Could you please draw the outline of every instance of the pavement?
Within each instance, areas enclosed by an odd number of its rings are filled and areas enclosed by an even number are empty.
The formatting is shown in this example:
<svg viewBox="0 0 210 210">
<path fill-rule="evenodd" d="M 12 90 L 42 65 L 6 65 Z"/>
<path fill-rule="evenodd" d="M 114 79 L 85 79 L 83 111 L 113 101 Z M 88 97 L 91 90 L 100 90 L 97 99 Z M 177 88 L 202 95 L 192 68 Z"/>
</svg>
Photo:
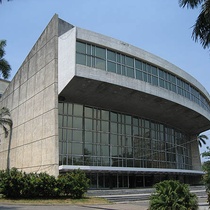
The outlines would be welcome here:
<svg viewBox="0 0 210 210">
<path fill-rule="evenodd" d="M 57 209 L 62 210 L 147 210 L 148 208 L 148 201 L 139 201 L 141 202 L 123 203 L 108 204 L 96 205 L 34 205 L 36 206 L 28 205 L 20 205 L 4 204 L 0 204 L 0 210 L 59 210 Z M 210 208 L 207 206 L 199 206 L 199 210 L 207 210 Z"/>
<path fill-rule="evenodd" d="M 131 198 L 135 195 L 136 196 L 144 195 L 152 192 L 154 190 L 150 188 L 151 189 L 144 189 L 122 190 L 99 190 L 91 191 L 87 192 L 88 196 L 93 196 L 104 197 L 109 196 L 109 198 L 113 196 L 114 197 L 118 196 L 122 198 L 117 200 L 119 201 L 118 202 L 114 202 L 111 204 L 104 204 L 96 205 L 98 204 L 84 205 L 65 204 L 63 205 L 43 205 L 35 204 L 37 205 L 21 204 L 14 204 L 10 203 L 6 204 L 4 203 L 0 203 L 0 210 L 59 210 L 113 210 L 147 210 L 149 206 L 149 200 L 144 197 L 140 197 L 144 200 L 133 201 L 131 200 L 130 201 L 125 199 L 130 196 L 131 196 Z M 207 203 L 207 198 L 204 187 L 194 187 L 190 190 L 197 194 L 198 198 L 199 208 L 199 210 L 209 210 L 209 207 Z"/>
</svg>

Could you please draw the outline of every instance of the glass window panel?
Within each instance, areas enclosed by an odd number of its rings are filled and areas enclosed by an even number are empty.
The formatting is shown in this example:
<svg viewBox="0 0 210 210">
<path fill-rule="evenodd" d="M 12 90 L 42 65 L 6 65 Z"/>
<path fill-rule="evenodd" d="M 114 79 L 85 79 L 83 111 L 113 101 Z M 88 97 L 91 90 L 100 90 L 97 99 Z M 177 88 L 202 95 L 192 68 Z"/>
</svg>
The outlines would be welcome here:
<svg viewBox="0 0 210 210">
<path fill-rule="evenodd" d="M 72 128 L 72 117 L 70 116 L 68 116 L 68 122 L 67 127 Z"/>
<path fill-rule="evenodd" d="M 130 77 L 134 78 L 134 69 L 132 68 L 127 67 L 127 76 Z"/>
<path fill-rule="evenodd" d="M 142 62 L 138 60 L 135 60 L 135 66 L 136 68 L 141 70 L 142 68 Z"/>
<path fill-rule="evenodd" d="M 125 56 L 123 55 L 121 55 L 121 63 L 124 64 L 125 64 Z"/>
<path fill-rule="evenodd" d="M 85 130 L 93 130 L 93 123 L 92 119 L 85 119 Z"/>
<path fill-rule="evenodd" d="M 67 154 L 67 151 L 66 142 L 63 142 L 62 145 L 62 154 Z"/>
<path fill-rule="evenodd" d="M 131 124 L 131 116 L 126 115 L 125 117 L 126 121 L 126 124 Z"/>
<path fill-rule="evenodd" d="M 82 129 L 83 125 L 82 127 L 82 118 L 77 117 L 73 117 L 73 128 Z"/>
<path fill-rule="evenodd" d="M 107 51 L 107 59 L 112 61 L 116 61 L 116 53 L 112 51 L 108 50 Z"/>
<path fill-rule="evenodd" d="M 86 44 L 85 43 L 77 42 L 76 43 L 76 50 L 77 52 L 86 54 Z"/>
<path fill-rule="evenodd" d="M 147 82 L 151 83 L 151 76 L 152 75 L 148 74 L 148 81 Z"/>
<path fill-rule="evenodd" d="M 83 106 L 82 105 L 74 104 L 74 115 L 77 116 L 82 116 L 83 114 Z"/>
<path fill-rule="evenodd" d="M 126 65 L 132 67 L 134 67 L 134 59 L 130 57 L 126 56 Z"/>
<path fill-rule="evenodd" d="M 95 68 L 96 68 L 104 70 L 106 69 L 106 64 L 105 60 L 101 60 L 103 59 L 96 58 L 95 61 Z"/>
<path fill-rule="evenodd" d="M 100 146 L 101 154 L 101 156 L 109 156 L 109 146 L 102 145 L 104 146 Z"/>
<path fill-rule="evenodd" d="M 94 141 L 92 133 L 93 132 L 89 132 L 85 131 L 85 143 L 93 143 Z"/>
<path fill-rule="evenodd" d="M 82 142 L 83 141 L 82 136 L 82 131 L 75 131 L 74 129 L 73 134 L 73 141 Z"/>
<path fill-rule="evenodd" d="M 121 65 L 119 64 L 117 64 L 117 74 L 121 74 Z"/>
<path fill-rule="evenodd" d="M 105 132 L 108 132 L 109 130 L 109 123 L 106 121 L 101 121 L 101 130 Z"/>
<path fill-rule="evenodd" d="M 67 130 L 67 140 L 68 142 L 72 141 L 72 130 Z"/>
<path fill-rule="evenodd" d="M 63 127 L 67 127 L 68 126 L 67 121 L 67 116 L 63 116 Z"/>
<path fill-rule="evenodd" d="M 143 81 L 147 82 L 147 74 L 143 72 L 142 75 L 143 73 Z"/>
<path fill-rule="evenodd" d="M 63 103 L 59 103 L 58 106 L 58 108 L 59 114 L 63 114 Z"/>
<path fill-rule="evenodd" d="M 84 109 L 85 113 L 85 117 L 92 118 L 93 109 L 88 107 L 85 107 Z"/>
<path fill-rule="evenodd" d="M 136 79 L 142 80 L 142 72 L 137 70 L 136 71 Z"/>
<path fill-rule="evenodd" d="M 116 63 L 115 63 L 108 61 L 107 62 L 107 71 L 116 73 Z"/>
<path fill-rule="evenodd" d="M 128 76 L 127 75 L 125 66 L 122 66 L 122 75 Z"/>
<path fill-rule="evenodd" d="M 59 128 L 59 140 L 60 142 L 63 138 L 62 131 L 63 130 Z"/>
<path fill-rule="evenodd" d="M 151 66 L 152 73 L 151 71 L 152 74 L 157 76 L 158 75 L 157 72 L 157 68 L 153 66 Z"/>
<path fill-rule="evenodd" d="M 101 110 L 101 119 L 104 120 L 109 120 L 109 112 L 104 110 Z"/>
<path fill-rule="evenodd" d="M 117 136 L 118 135 L 115 135 L 111 134 L 110 137 L 110 144 L 113 146 L 117 146 L 118 145 Z"/>
<path fill-rule="evenodd" d="M 95 56 L 95 46 L 92 46 L 92 55 Z"/>
<path fill-rule="evenodd" d="M 86 45 L 87 49 L 87 54 L 90 55 L 91 55 L 91 45 L 89 44 Z"/>
<path fill-rule="evenodd" d="M 117 62 L 120 63 L 121 63 L 121 58 L 120 54 L 117 53 Z"/>
<path fill-rule="evenodd" d="M 63 125 L 63 116 L 61 115 L 59 115 L 59 127 L 62 127 Z"/>
<path fill-rule="evenodd" d="M 76 62 L 77 64 L 86 65 L 86 55 L 77 53 L 76 56 Z"/>
<path fill-rule="evenodd" d="M 106 134 L 102 133 L 101 136 L 101 144 L 103 144 L 108 145 L 109 143 L 109 134 Z"/>
<path fill-rule="evenodd" d="M 163 79 L 164 79 L 164 71 L 160 70 L 159 71 L 159 77 Z"/>
<path fill-rule="evenodd" d="M 65 115 L 68 114 L 68 104 L 66 103 L 64 103 L 64 108 L 63 112 Z"/>
<path fill-rule="evenodd" d="M 158 78 L 154 76 L 152 76 L 152 84 L 158 86 Z"/>
<path fill-rule="evenodd" d="M 91 56 L 86 56 L 87 61 L 86 65 L 90 67 L 91 67 Z"/>
<path fill-rule="evenodd" d="M 146 63 L 142 62 L 142 70 L 146 72 Z"/>
<path fill-rule="evenodd" d="M 92 144 L 85 144 L 84 153 L 84 155 L 91 155 L 92 153 Z"/>
<path fill-rule="evenodd" d="M 110 126 L 110 132 L 115 133 L 117 133 L 117 123 L 111 123 Z"/>
<path fill-rule="evenodd" d="M 139 122 L 138 118 L 135 118 L 134 116 L 133 121 L 133 125 L 138 126 L 138 120 Z"/>
<path fill-rule="evenodd" d="M 112 146 L 112 151 L 111 149 L 112 153 L 112 157 L 118 157 L 118 147 L 114 146 Z"/>
<path fill-rule="evenodd" d="M 110 113 L 111 121 L 116 122 L 117 122 L 117 118 L 118 120 L 117 116 L 118 118 L 117 113 L 113 112 Z"/>
<path fill-rule="evenodd" d="M 148 64 L 146 64 L 146 72 L 150 74 L 151 72 L 151 66 Z"/>
<path fill-rule="evenodd" d="M 77 156 L 79 157 L 75 156 L 73 158 L 73 165 L 83 165 L 83 156 Z"/>
<path fill-rule="evenodd" d="M 105 49 L 100 47 L 96 47 L 96 57 L 104 59 L 106 59 L 106 50 Z"/>
</svg>

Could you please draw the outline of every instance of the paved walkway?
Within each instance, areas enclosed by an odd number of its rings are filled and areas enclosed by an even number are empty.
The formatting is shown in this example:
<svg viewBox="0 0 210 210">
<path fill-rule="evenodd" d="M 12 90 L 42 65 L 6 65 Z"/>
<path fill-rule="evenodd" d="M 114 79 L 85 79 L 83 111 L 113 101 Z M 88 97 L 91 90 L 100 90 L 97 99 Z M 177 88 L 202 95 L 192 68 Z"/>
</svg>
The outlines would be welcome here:
<svg viewBox="0 0 210 210">
<path fill-rule="evenodd" d="M 93 205 L 37 205 L 33 206 L 29 205 L 14 205 L 0 204 L 0 210 L 59 210 L 57 209 L 62 210 L 147 210 L 148 208 L 148 202 L 131 202 L 133 203 L 113 204 Z M 199 206 L 199 210 L 207 210 L 209 209 L 208 206 Z"/>
</svg>

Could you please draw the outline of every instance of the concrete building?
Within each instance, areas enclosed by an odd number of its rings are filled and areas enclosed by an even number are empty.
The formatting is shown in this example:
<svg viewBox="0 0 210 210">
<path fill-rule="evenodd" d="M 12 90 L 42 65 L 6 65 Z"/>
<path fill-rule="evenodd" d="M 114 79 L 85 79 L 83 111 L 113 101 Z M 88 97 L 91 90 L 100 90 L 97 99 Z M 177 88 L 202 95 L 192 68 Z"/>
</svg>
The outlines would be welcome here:
<svg viewBox="0 0 210 210">
<path fill-rule="evenodd" d="M 96 33 L 76 27 L 60 19 L 55 15 L 37 41 L 1 97 L 1 107 L 8 107 L 11 111 L 13 126 L 9 160 L 7 157 L 9 140 L 4 138 L 2 130 L 0 150 L 0 169 L 6 168 L 8 161 L 10 166 L 29 172 L 41 172 L 45 171 L 56 176 L 61 173 L 79 168 L 85 171 L 90 179 L 92 188 L 121 188 L 149 186 L 163 179 L 177 179 L 192 184 L 199 181 L 202 172 L 198 145 L 196 137 L 203 131 L 210 129 L 210 96 L 203 86 L 195 79 L 183 70 L 160 58 L 124 42 Z"/>
</svg>

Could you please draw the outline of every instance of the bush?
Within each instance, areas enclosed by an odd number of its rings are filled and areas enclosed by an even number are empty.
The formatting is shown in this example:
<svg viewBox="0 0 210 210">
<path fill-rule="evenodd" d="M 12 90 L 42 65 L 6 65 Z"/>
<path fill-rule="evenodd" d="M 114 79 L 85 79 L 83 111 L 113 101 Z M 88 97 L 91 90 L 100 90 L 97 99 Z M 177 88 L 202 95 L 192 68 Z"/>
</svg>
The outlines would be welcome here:
<svg viewBox="0 0 210 210">
<path fill-rule="evenodd" d="M 179 181 L 169 180 L 165 180 L 155 185 L 155 192 L 151 195 L 150 200 L 150 210 L 197 210 L 198 208 L 198 203 L 197 196 L 189 191 L 188 185 L 180 183 Z"/>
<path fill-rule="evenodd" d="M 78 170 L 74 170 L 74 171 L 70 173 L 66 173 L 58 176 L 58 184 L 59 188 L 64 196 L 70 196 L 73 198 L 82 198 L 89 187 L 89 180 L 86 176 L 84 172 L 79 169 Z"/>
<path fill-rule="evenodd" d="M 19 171 L 15 168 L 14 168 L 10 170 L 1 171 L 0 174 L 0 183 L 1 193 L 7 197 L 12 198 L 20 198 L 21 196 L 21 192 L 24 187 L 24 182 L 23 173 Z"/>
<path fill-rule="evenodd" d="M 20 171 L 14 168 L 8 171 L 0 171 L 0 193 L 4 195 L 5 197 L 10 198 L 52 198 L 60 196 L 68 196 L 74 198 L 82 198 L 87 190 L 89 186 L 89 181 L 86 177 L 85 173 L 80 170 L 76 170 L 72 172 L 61 175 L 57 179 L 53 176 L 51 176 L 46 173 L 30 173 L 28 174 L 24 172 Z"/>
</svg>

